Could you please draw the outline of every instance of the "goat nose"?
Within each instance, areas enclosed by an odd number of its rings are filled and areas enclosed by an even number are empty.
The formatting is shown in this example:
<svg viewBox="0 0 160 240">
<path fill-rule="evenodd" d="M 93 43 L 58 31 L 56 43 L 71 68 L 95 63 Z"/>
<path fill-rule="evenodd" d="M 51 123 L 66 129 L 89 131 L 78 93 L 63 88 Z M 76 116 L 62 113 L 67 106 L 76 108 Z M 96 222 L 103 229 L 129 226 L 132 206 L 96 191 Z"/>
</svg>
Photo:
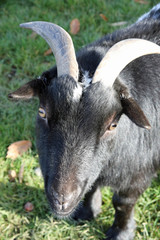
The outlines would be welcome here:
<svg viewBox="0 0 160 240">
<path fill-rule="evenodd" d="M 73 193 L 73 192 L 66 195 L 67 194 L 63 195 L 65 194 L 60 194 L 56 192 L 53 190 L 53 194 L 55 206 L 59 211 L 66 210 L 68 208 L 69 204 L 72 199 L 74 194 Z"/>
</svg>

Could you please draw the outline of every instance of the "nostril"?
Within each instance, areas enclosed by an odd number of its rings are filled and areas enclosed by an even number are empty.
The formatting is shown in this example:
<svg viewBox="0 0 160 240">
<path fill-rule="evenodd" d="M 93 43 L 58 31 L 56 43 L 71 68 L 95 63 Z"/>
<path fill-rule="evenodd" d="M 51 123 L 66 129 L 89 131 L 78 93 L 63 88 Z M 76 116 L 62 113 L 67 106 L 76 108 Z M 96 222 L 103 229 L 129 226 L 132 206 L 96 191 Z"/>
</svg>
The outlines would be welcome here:
<svg viewBox="0 0 160 240">
<path fill-rule="evenodd" d="M 62 205 L 62 210 L 66 210 L 68 208 L 69 204 L 69 202 L 63 202 Z"/>
<path fill-rule="evenodd" d="M 58 200 L 56 199 L 54 200 L 55 206 L 57 209 L 57 210 L 62 211 L 63 209 L 63 203 L 62 203 Z"/>
<path fill-rule="evenodd" d="M 70 202 L 72 202 L 74 194 L 73 192 L 68 194 L 60 194 L 58 193 L 54 190 L 52 190 L 52 194 L 55 206 L 59 211 L 64 210 L 66 210 L 68 207 Z"/>
</svg>

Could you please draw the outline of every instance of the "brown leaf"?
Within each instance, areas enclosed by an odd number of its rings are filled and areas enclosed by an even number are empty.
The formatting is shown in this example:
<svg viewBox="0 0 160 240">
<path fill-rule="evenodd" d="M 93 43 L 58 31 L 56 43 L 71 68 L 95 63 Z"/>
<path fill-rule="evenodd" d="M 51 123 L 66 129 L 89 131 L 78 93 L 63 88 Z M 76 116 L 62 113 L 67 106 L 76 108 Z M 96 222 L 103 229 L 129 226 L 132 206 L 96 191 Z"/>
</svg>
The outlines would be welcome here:
<svg viewBox="0 0 160 240">
<path fill-rule="evenodd" d="M 22 141 L 18 141 L 11 144 L 8 148 L 7 156 L 5 157 L 10 158 L 13 160 L 14 160 L 19 156 L 26 152 L 29 148 L 31 148 L 32 145 L 30 141 L 24 140 Z"/>
<path fill-rule="evenodd" d="M 149 4 L 149 2 L 144 0 L 133 0 L 136 2 L 142 4 Z"/>
<path fill-rule="evenodd" d="M 80 23 L 78 19 L 73 19 L 70 23 L 70 30 L 71 34 L 74 34 L 75 35 L 79 32 L 80 28 Z"/>
<path fill-rule="evenodd" d="M 48 56 L 48 55 L 52 54 L 52 49 L 50 47 L 48 50 L 44 52 L 44 56 Z"/>
<path fill-rule="evenodd" d="M 104 14 L 100 14 L 100 16 L 104 21 L 108 21 L 108 19 Z"/>
<path fill-rule="evenodd" d="M 24 207 L 25 211 L 29 212 L 33 211 L 34 207 L 34 206 L 31 202 L 27 202 Z"/>
</svg>

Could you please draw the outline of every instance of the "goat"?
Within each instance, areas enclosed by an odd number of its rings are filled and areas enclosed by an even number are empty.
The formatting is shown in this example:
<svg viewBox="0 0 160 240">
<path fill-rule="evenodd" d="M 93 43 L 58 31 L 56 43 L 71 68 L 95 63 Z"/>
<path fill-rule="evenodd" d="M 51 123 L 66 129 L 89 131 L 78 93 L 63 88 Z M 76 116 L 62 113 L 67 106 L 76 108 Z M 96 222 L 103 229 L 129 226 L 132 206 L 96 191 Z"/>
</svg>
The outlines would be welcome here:
<svg viewBox="0 0 160 240">
<path fill-rule="evenodd" d="M 102 204 L 100 186 L 109 186 L 114 190 L 113 201 L 115 212 L 115 219 L 112 227 L 108 230 L 106 239 L 123 240 L 130 240 L 134 238 L 135 222 L 133 217 L 134 213 L 134 206 L 138 198 L 149 185 L 156 172 L 160 167 L 160 150 L 159 146 L 160 138 L 160 68 L 159 64 L 160 60 L 160 23 L 159 4 L 148 13 L 142 16 L 137 22 L 126 28 L 107 35 L 99 40 L 84 47 L 76 55 L 71 37 L 65 30 L 54 24 L 46 22 L 33 22 L 21 24 L 21 27 L 32 29 L 44 38 L 50 46 L 56 59 L 56 66 L 45 72 L 39 77 L 31 81 L 9 95 L 10 99 L 29 99 L 35 96 L 39 97 L 40 105 L 37 117 L 37 146 L 41 168 L 44 179 L 46 195 L 52 210 L 58 217 L 66 217 L 71 216 L 75 219 L 90 219 L 98 215 Z M 83 204 L 79 202 L 84 198 Z"/>
</svg>

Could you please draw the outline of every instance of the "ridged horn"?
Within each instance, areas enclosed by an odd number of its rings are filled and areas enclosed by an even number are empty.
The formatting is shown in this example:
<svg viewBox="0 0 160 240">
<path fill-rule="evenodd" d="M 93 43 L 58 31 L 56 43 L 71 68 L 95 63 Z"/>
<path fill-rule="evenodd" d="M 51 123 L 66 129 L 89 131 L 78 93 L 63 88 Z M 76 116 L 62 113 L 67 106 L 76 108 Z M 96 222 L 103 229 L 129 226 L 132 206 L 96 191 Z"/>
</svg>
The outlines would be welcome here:
<svg viewBox="0 0 160 240">
<path fill-rule="evenodd" d="M 34 21 L 36 22 L 32 22 L 24 23 L 20 24 L 20 27 L 31 29 L 44 38 L 51 48 L 56 60 L 58 76 L 66 75 L 67 74 L 71 76 L 77 81 L 78 81 L 78 64 L 76 58 L 75 51 L 72 40 L 70 36 L 64 29 L 57 25 L 52 23 L 40 21 Z"/>
<path fill-rule="evenodd" d="M 93 77 L 92 83 L 94 83 L 100 81 L 107 87 L 112 87 L 114 83 L 114 82 L 122 70 L 131 62 L 137 58 L 138 58 L 145 55 L 152 54 L 160 54 L 160 46 L 154 43 L 147 40 L 139 39 L 127 39 L 119 42 L 112 46 L 101 61 L 96 70 Z"/>
</svg>

